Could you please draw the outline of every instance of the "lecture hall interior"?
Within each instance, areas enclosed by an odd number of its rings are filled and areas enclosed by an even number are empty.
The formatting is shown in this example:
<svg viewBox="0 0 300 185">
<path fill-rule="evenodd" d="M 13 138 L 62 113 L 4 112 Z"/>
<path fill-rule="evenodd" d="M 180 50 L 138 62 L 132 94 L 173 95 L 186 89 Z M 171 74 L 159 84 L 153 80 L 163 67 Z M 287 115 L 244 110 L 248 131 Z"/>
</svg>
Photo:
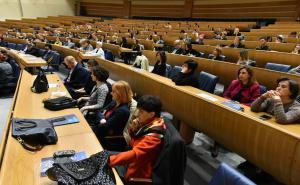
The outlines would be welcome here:
<svg viewBox="0 0 300 185">
<path fill-rule="evenodd" d="M 202 185 L 300 185 L 300 0 L 0 0 L 0 185 Z"/>
</svg>

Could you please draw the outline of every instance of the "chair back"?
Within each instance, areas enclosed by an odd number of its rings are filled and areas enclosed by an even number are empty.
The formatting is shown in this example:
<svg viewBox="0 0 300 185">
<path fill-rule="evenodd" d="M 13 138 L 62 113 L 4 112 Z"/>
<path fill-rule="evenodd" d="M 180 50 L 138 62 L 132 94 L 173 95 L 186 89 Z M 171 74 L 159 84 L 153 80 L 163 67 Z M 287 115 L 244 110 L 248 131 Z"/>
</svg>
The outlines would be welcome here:
<svg viewBox="0 0 300 185">
<path fill-rule="evenodd" d="M 243 175 L 236 170 L 225 163 L 221 163 L 221 164 L 214 175 L 209 183 L 209 185 L 254 185 L 256 184 Z"/>
<path fill-rule="evenodd" d="M 164 137 L 163 142 L 164 140 L 164 145 L 155 163 L 152 174 L 152 179 L 153 185 L 184 185 L 184 175 L 186 164 L 186 151 L 185 144 L 183 140 L 178 132 L 171 122 L 165 119 L 165 123 L 167 128 Z"/>
<path fill-rule="evenodd" d="M 275 70 L 273 71 L 287 72 L 292 68 L 291 65 L 280 64 L 274 63 L 267 63 L 265 67 L 266 69 Z"/>
<path fill-rule="evenodd" d="M 182 69 L 183 68 L 179 66 L 175 66 L 170 70 L 168 78 L 172 78 L 171 79 L 179 73 L 180 73 Z"/>
<path fill-rule="evenodd" d="M 199 90 L 200 89 L 210 93 L 214 93 L 215 88 L 217 83 L 218 83 L 219 79 L 220 78 L 212 74 L 202 71 L 201 71 L 198 77 Z"/>
</svg>

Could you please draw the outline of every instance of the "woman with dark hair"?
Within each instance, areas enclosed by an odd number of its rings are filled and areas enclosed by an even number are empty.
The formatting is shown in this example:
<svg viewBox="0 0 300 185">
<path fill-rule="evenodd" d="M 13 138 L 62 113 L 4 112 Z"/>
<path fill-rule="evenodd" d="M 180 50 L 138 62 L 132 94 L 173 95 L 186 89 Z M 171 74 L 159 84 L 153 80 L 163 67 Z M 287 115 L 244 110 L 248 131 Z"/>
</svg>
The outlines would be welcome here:
<svg viewBox="0 0 300 185">
<path fill-rule="evenodd" d="M 277 86 L 276 90 L 272 90 L 268 91 L 262 95 L 252 103 L 251 108 L 252 112 L 266 112 L 275 116 L 276 122 L 283 124 L 300 123 L 300 103 L 295 99 L 298 95 L 299 90 L 299 86 L 297 82 L 288 78 L 283 77 L 277 80 Z"/>
<path fill-rule="evenodd" d="M 223 96 L 228 99 L 234 100 L 246 105 L 250 106 L 252 102 L 260 96 L 260 87 L 258 83 L 256 82 L 253 71 L 251 68 L 244 66 L 238 70 L 237 79 L 232 81 L 230 85 L 225 92 Z"/>
<path fill-rule="evenodd" d="M 130 140 L 131 150 L 110 156 L 109 160 L 109 164 L 111 167 L 120 166 L 120 165 L 128 167 L 125 173 L 117 168 L 120 176 L 126 176 L 123 178 L 127 181 L 131 178 L 146 178 L 151 179 L 154 166 L 155 162 L 159 155 L 163 146 L 163 140 L 166 128 L 164 121 L 160 116 L 162 105 L 160 100 L 157 96 L 145 95 L 140 98 L 137 105 L 138 113 L 137 118 L 133 120 L 129 127 Z"/>
<path fill-rule="evenodd" d="M 245 44 L 244 46 L 241 42 L 241 38 L 239 37 L 235 37 L 233 44 L 232 44 L 228 47 L 235 48 L 245 48 Z"/>
<path fill-rule="evenodd" d="M 153 73 L 157 74 L 161 76 L 165 76 L 166 74 L 166 53 L 163 51 L 161 51 L 156 53 L 156 62 L 152 71 L 152 73 Z"/>
<path fill-rule="evenodd" d="M 192 44 L 190 43 L 186 43 L 184 53 L 184 55 L 193 56 L 198 56 L 199 55 L 199 51 L 198 53 L 195 49 L 192 48 Z"/>
<path fill-rule="evenodd" d="M 109 72 L 103 68 L 98 66 L 97 66 L 92 69 L 92 73 L 91 74 L 92 80 L 96 82 L 96 84 L 92 90 L 90 94 L 90 97 L 82 97 L 77 100 L 78 103 L 82 103 L 83 101 L 87 101 L 86 102 L 83 107 L 81 107 L 80 111 L 85 114 L 86 114 L 88 110 L 98 110 L 102 108 L 105 104 L 106 97 L 107 97 L 109 92 L 109 88 L 106 82 L 109 76 Z"/>
<path fill-rule="evenodd" d="M 222 52 L 222 48 L 219 46 L 217 46 L 213 51 L 213 53 L 208 56 L 209 59 L 216 60 L 222 60 L 220 61 L 224 60 L 221 58 Z"/>
<path fill-rule="evenodd" d="M 181 72 L 176 75 L 172 78 L 172 81 L 175 82 L 176 85 L 188 86 L 192 86 L 196 88 L 198 88 L 198 82 L 197 78 L 194 73 L 196 69 L 198 66 L 197 62 L 196 62 L 192 60 L 188 60 L 182 65 L 182 69 Z"/>
</svg>

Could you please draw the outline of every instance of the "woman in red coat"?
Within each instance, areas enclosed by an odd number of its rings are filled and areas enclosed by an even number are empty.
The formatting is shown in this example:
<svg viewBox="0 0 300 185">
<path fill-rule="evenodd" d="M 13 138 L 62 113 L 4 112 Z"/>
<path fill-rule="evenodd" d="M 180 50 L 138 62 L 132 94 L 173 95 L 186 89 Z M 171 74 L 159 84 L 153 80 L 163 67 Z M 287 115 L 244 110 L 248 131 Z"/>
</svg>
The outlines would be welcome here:
<svg viewBox="0 0 300 185">
<path fill-rule="evenodd" d="M 158 157 L 163 146 L 163 139 L 166 127 L 162 118 L 160 118 L 160 114 L 162 105 L 158 97 L 149 95 L 146 95 L 141 97 L 137 104 L 138 114 L 137 118 L 129 125 L 129 133 L 131 137 L 130 144 L 132 148 L 131 150 L 114 155 L 110 155 L 110 166 L 112 167 L 120 165 L 127 166 L 127 170 L 125 176 L 125 180 L 129 180 L 131 178 L 146 178 L 151 179 L 152 175 L 152 170 L 154 166 L 155 162 Z"/>
<path fill-rule="evenodd" d="M 254 77 L 254 74 L 252 69 L 246 66 L 242 66 L 238 71 L 238 76 L 237 80 L 233 80 L 230 85 L 226 90 L 223 96 L 228 99 L 234 100 L 246 105 L 250 106 L 253 101 L 257 99 L 260 95 L 260 87 L 258 83 L 256 81 Z"/>
</svg>

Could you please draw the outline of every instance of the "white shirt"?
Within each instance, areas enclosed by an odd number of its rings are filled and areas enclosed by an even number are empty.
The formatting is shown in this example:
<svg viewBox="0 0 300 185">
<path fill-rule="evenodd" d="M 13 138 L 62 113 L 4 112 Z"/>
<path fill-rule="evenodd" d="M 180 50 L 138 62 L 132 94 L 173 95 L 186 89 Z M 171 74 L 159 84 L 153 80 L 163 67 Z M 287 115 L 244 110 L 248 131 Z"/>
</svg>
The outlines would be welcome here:
<svg viewBox="0 0 300 185">
<path fill-rule="evenodd" d="M 99 48 L 97 48 L 93 50 L 87 53 L 94 56 L 98 56 L 102 58 L 103 59 L 105 59 L 105 54 L 102 48 L 97 49 Z"/>
</svg>

